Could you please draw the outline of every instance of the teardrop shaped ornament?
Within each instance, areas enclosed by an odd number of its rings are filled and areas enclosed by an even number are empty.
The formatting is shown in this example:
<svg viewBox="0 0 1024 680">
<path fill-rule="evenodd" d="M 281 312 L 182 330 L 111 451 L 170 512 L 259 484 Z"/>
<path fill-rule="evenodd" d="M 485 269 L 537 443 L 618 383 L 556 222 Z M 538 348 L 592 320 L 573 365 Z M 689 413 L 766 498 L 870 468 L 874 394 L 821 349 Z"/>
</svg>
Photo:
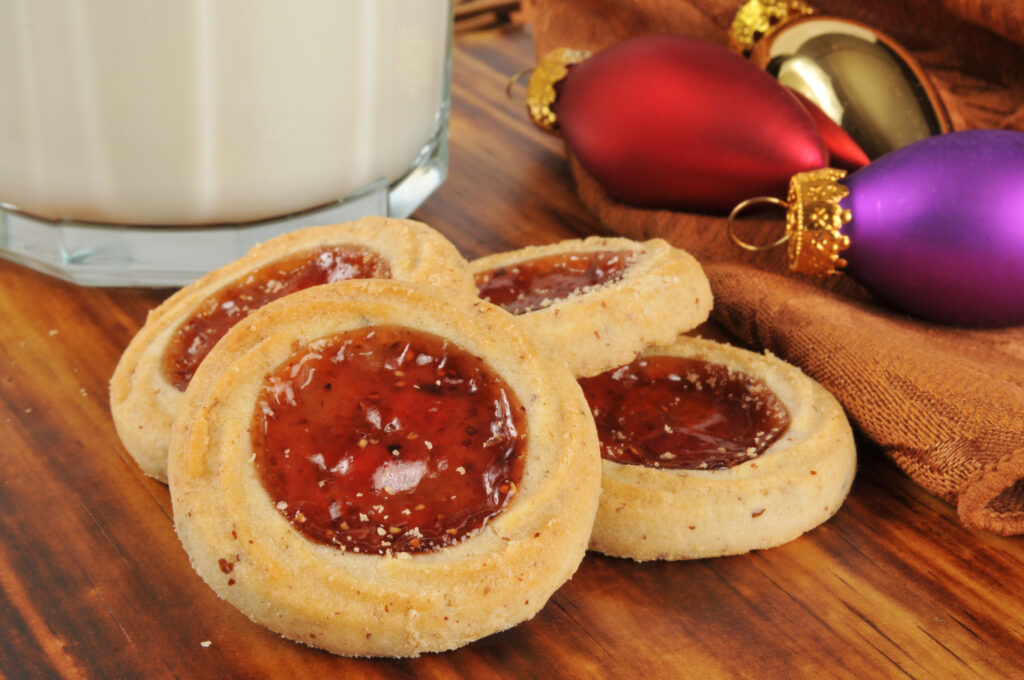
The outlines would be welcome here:
<svg viewBox="0 0 1024 680">
<path fill-rule="evenodd" d="M 844 129 L 872 160 L 918 140 L 951 131 L 948 113 L 927 75 L 909 52 L 889 36 L 865 24 L 840 17 L 819 15 L 803 3 L 781 0 L 750 0 L 738 13 L 731 30 L 732 46 L 785 85 L 807 98 Z"/>
<path fill-rule="evenodd" d="M 1006 130 L 974 130 L 934 136 L 897 150 L 850 174 L 832 168 L 797 174 L 792 178 L 787 199 L 753 199 L 737 205 L 730 220 L 748 203 L 768 201 L 787 207 L 786 234 L 775 243 L 788 242 L 790 270 L 807 274 L 831 274 L 842 270 L 891 305 L 916 316 L 944 324 L 972 327 L 1004 327 L 1024 324 L 1024 133 Z"/>
<path fill-rule="evenodd" d="M 765 73 L 726 48 L 704 40 L 680 35 L 647 35 L 614 44 L 576 63 L 560 67 L 542 62 L 528 85 L 528 107 L 535 122 L 546 130 L 557 127 L 574 157 L 614 200 L 637 206 L 723 213 L 745 196 L 784 191 L 789 178 L 797 172 L 828 166 L 829 152 L 811 116 L 790 92 Z M 556 84 L 536 83 L 554 76 Z"/>
</svg>

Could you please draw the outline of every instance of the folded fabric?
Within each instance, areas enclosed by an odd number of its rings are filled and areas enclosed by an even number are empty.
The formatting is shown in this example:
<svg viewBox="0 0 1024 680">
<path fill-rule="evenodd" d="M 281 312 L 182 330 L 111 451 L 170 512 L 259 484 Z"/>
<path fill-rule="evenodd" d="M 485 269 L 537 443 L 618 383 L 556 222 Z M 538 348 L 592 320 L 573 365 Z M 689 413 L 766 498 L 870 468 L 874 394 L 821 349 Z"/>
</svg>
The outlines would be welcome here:
<svg viewBox="0 0 1024 680">
<path fill-rule="evenodd" d="M 848 277 L 811 278 L 787 272 L 783 251 L 752 253 L 739 249 L 728 236 L 725 218 L 671 211 L 642 209 L 614 202 L 571 156 L 569 161 L 581 200 L 611 231 L 637 239 L 662 237 L 698 256 L 708 274 L 716 301 L 712 318 L 750 347 L 768 350 L 801 367 L 835 394 L 861 431 L 879 445 L 910 478 L 938 497 L 955 505 L 964 525 L 1004 535 L 1024 534 L 1024 327 L 978 330 L 947 327 L 914 319 L 880 303 Z M 927 71 L 948 107 L 955 129 L 1024 127 L 1024 7 L 1015 0 L 938 0 L 901 3 L 824 0 L 812 4 L 822 12 L 858 20 L 884 31 L 906 46 Z M 635 35 L 675 32 L 727 44 L 727 30 L 740 3 L 717 0 L 635 0 L 610 3 L 604 0 L 534 0 L 523 5 L 533 26 L 538 57 L 557 47 L 597 50 Z M 768 242 L 782 231 L 777 219 L 744 220 L 744 233 L 751 242 Z"/>
</svg>

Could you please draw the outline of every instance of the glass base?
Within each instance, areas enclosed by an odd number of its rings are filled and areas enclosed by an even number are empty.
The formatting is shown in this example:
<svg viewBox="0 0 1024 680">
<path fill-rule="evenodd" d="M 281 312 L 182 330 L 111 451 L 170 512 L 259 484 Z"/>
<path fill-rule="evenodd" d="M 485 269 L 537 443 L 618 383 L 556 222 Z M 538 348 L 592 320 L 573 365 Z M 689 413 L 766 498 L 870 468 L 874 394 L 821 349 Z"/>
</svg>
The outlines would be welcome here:
<svg viewBox="0 0 1024 680">
<path fill-rule="evenodd" d="M 447 126 L 442 125 L 410 171 L 391 186 L 383 180 L 341 201 L 308 211 L 276 219 L 247 224 L 206 227 L 151 227 L 109 226 L 68 221 L 53 222 L 26 215 L 0 203 L 0 256 L 49 275 L 85 286 L 181 287 L 209 271 L 241 257 L 255 244 L 302 227 L 337 223 L 374 215 L 406 218 L 446 179 L 448 163 Z"/>
</svg>

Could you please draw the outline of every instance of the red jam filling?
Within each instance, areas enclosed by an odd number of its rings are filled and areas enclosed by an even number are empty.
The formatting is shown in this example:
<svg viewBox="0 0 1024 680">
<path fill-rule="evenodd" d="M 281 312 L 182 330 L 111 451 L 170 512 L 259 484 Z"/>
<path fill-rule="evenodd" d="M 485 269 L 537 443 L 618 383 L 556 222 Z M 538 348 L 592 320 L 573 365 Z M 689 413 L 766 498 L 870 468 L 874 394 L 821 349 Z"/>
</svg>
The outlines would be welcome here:
<svg viewBox="0 0 1024 680">
<path fill-rule="evenodd" d="M 466 539 L 504 509 L 515 494 L 521 479 L 526 436 L 525 411 L 507 385 L 484 361 L 437 336 L 405 328 L 382 326 L 337 334 L 308 345 L 266 379 L 254 414 L 251 434 L 257 471 L 274 504 L 299 532 L 311 540 L 360 553 L 382 554 L 438 550 Z"/>
<path fill-rule="evenodd" d="M 700 359 L 666 356 L 640 357 L 632 363 L 596 376 L 579 380 L 596 421 L 603 458 L 616 462 L 674 469 L 726 469 L 757 457 L 787 431 L 790 421 L 789 412 L 774 392 L 761 380 Z"/>
<path fill-rule="evenodd" d="M 620 280 L 633 259 L 634 251 L 597 251 L 599 252 L 557 254 L 525 261 L 516 264 L 477 274 L 475 278 L 480 297 L 516 315 L 540 309 L 579 291 Z"/>
<path fill-rule="evenodd" d="M 225 287 L 205 300 L 200 308 L 177 329 L 163 356 L 163 376 L 176 388 L 182 391 L 186 389 L 199 365 L 211 350 L 230 328 L 253 311 L 272 301 L 299 290 L 331 282 L 360 278 L 390 278 L 391 274 L 387 261 L 371 250 L 353 244 L 327 247 L 305 252 L 267 264 L 253 272 L 243 280 Z"/>
</svg>

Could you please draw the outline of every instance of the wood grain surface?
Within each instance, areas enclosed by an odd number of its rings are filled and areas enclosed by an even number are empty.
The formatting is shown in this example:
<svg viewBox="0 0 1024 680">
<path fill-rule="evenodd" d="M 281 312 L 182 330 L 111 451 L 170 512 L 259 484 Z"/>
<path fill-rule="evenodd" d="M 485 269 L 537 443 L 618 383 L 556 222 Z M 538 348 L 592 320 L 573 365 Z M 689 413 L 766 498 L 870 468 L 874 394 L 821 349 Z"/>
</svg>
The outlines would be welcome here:
<svg viewBox="0 0 1024 680">
<path fill-rule="evenodd" d="M 848 501 L 830 522 L 788 545 L 741 556 L 689 562 L 639 564 L 590 554 L 577 573 L 533 620 L 450 653 L 399 661 L 340 658 L 284 640 L 253 623 L 217 597 L 193 572 L 172 528 L 167 488 L 143 476 L 117 440 L 107 404 L 107 382 L 119 356 L 146 316 L 170 291 L 79 288 L 0 260 L 0 677 L 9 678 L 638 678 L 1024 678 L 1024 539 L 1006 539 L 962 529 L 952 508 L 916 487 L 865 441 L 859 446 L 860 468 Z M 450 178 L 416 215 L 450 237 L 467 257 L 601 231 L 575 198 L 559 140 L 536 131 L 505 93 L 507 77 L 532 63 L 531 36 L 523 28 L 510 27 L 458 35 L 454 63 Z"/>
</svg>

